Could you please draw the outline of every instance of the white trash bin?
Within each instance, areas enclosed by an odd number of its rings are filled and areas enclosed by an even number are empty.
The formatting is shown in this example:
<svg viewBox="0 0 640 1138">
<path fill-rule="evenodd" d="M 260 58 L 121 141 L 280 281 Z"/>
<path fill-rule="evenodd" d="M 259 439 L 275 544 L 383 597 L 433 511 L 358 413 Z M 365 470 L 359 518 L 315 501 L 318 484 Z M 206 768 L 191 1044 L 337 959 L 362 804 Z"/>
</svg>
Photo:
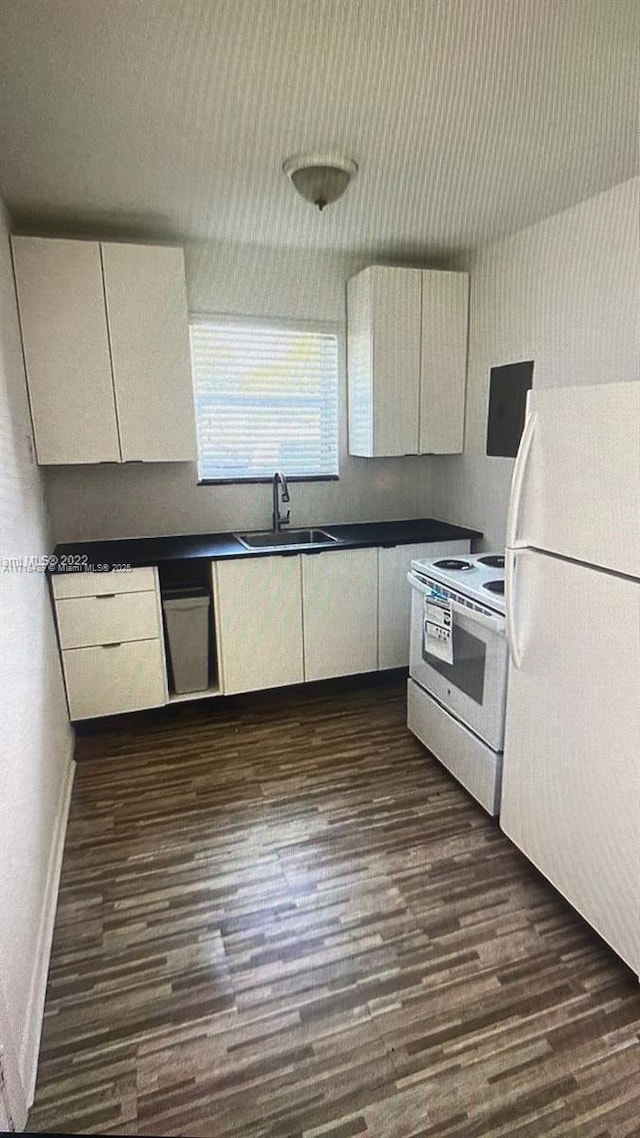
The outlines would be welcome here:
<svg viewBox="0 0 640 1138">
<path fill-rule="evenodd" d="M 175 694 L 181 694 L 205 690 L 208 686 L 209 642 L 209 595 L 204 588 L 187 586 L 166 589 L 161 596 L 167 637 L 167 643 L 173 674 Z"/>
</svg>

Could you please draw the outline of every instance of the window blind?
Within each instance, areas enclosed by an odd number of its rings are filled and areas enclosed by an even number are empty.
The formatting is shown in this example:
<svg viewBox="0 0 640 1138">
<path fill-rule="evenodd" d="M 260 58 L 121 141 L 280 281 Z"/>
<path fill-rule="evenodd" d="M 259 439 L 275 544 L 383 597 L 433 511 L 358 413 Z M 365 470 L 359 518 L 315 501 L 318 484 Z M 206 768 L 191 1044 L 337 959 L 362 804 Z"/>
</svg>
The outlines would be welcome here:
<svg viewBox="0 0 640 1138">
<path fill-rule="evenodd" d="M 277 469 L 289 477 L 337 476 L 338 472 L 338 345 L 336 333 L 275 326 L 263 326 L 211 320 L 191 323 L 190 332 L 198 443 L 200 480 L 233 480 L 271 478 Z"/>
</svg>

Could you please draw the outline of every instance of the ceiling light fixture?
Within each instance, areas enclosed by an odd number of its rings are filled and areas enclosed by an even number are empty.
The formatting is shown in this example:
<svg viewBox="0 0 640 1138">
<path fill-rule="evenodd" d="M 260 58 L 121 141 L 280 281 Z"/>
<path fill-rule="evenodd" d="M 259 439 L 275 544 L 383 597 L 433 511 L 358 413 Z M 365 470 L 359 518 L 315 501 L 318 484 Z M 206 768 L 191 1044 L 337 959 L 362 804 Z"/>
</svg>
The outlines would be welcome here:
<svg viewBox="0 0 640 1138">
<path fill-rule="evenodd" d="M 315 205 L 321 212 L 328 205 L 338 200 L 345 192 L 350 182 L 358 172 L 358 167 L 355 161 L 334 155 L 313 155 L 293 156 L 284 163 L 283 169 L 298 193 L 307 201 Z"/>
</svg>

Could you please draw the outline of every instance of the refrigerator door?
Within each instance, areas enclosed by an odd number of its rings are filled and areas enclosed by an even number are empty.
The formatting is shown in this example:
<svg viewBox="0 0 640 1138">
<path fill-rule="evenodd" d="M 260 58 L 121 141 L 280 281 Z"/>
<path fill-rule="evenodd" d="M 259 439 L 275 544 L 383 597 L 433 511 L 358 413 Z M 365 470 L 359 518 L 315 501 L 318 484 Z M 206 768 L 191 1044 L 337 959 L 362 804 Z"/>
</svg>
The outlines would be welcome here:
<svg viewBox="0 0 640 1138">
<path fill-rule="evenodd" d="M 634 970 L 640 974 L 640 648 L 640 583 L 526 549 L 515 554 L 513 577 L 514 619 L 511 634 L 515 650 L 510 671 L 504 754 L 501 823 L 503 830 L 583 916 Z"/>
<path fill-rule="evenodd" d="M 640 578 L 640 383 L 611 384 L 530 391 L 528 414 L 514 470 L 506 542 L 509 548 L 532 547 Z"/>
</svg>

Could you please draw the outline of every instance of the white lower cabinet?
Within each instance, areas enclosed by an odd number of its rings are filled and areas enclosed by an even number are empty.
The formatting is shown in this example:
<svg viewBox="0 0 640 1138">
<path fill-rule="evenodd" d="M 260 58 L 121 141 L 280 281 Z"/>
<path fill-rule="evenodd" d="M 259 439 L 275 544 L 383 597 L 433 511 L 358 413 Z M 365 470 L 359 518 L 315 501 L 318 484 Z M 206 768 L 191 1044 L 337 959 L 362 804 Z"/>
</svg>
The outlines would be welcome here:
<svg viewBox="0 0 640 1138">
<path fill-rule="evenodd" d="M 70 718 L 74 720 L 110 715 L 164 705 L 167 701 L 166 672 L 157 573 L 153 568 L 139 568 L 127 573 L 84 573 L 60 575 L 53 578 L 52 586 Z"/>
<path fill-rule="evenodd" d="M 304 681 L 302 629 L 302 608 L 300 555 L 276 556 L 218 561 L 213 563 L 216 630 L 223 693 L 231 694 L 298 683 Z"/>
<path fill-rule="evenodd" d="M 409 655 L 411 600 L 411 590 L 407 580 L 412 560 L 430 557 L 462 555 L 469 552 L 470 543 L 467 539 L 440 543 L 425 543 L 379 548 L 378 609 L 378 668 L 382 670 L 409 666 Z"/>
<path fill-rule="evenodd" d="M 303 615 L 305 679 L 309 681 L 377 670 L 378 585 L 377 580 L 378 550 L 374 548 L 350 550 L 333 550 L 317 554 L 302 554 Z"/>
<path fill-rule="evenodd" d="M 212 565 L 215 640 L 221 693 L 228 695 L 408 665 L 411 591 L 405 577 L 414 558 L 467 553 L 468 540 L 442 543 L 424 543 L 386 548 L 332 549 L 318 553 L 282 554 L 215 561 Z M 77 720 L 161 706 L 168 702 L 165 652 L 157 568 L 141 567 L 126 573 L 70 573 L 54 576 L 52 586 L 70 717 Z"/>
<path fill-rule="evenodd" d="M 166 702 L 164 657 L 161 640 L 155 639 L 106 644 L 63 651 L 63 660 L 71 720 L 109 715 L 160 706 Z"/>
</svg>

